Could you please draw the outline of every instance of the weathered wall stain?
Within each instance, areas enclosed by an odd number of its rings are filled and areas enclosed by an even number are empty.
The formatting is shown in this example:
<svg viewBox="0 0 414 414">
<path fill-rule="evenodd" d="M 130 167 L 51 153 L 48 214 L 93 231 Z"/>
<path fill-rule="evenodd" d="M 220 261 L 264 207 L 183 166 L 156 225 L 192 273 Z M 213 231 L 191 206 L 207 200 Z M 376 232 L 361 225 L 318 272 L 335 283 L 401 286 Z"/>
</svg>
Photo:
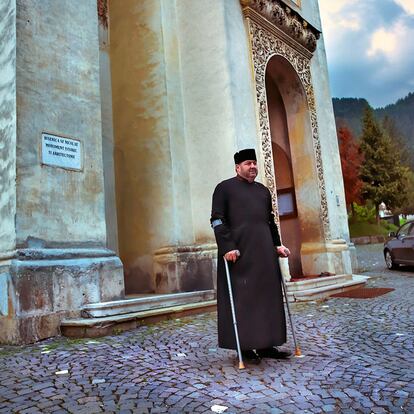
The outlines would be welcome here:
<svg viewBox="0 0 414 414">
<path fill-rule="evenodd" d="M 15 70 L 16 56 L 16 39 L 15 16 L 15 7 L 14 2 L 10 0 L 0 2 L 0 37 L 1 41 L 0 54 L 0 166 L 0 253 L 9 251 L 14 249 L 15 243 L 15 237 L 16 191 L 15 187 L 16 167 L 15 159 L 16 149 L 16 75 Z"/>
<path fill-rule="evenodd" d="M 113 99 L 114 134 L 115 146 L 115 165 L 119 245 L 120 255 L 124 263 L 127 290 L 131 289 L 135 290 L 142 286 L 147 290 L 153 288 L 151 261 L 145 260 L 138 267 L 135 263 L 139 258 L 152 254 L 153 250 L 163 245 L 174 243 L 171 177 L 171 161 L 168 128 L 168 111 L 166 105 L 166 91 L 160 8 L 159 2 L 149 1 L 113 0 L 110 4 L 110 13 L 111 43 L 110 47 Z"/>
<path fill-rule="evenodd" d="M 70 239 L 79 241 L 94 240 L 101 244 L 106 242 L 103 189 L 99 81 L 99 53 L 96 4 L 84 5 L 80 14 L 78 2 L 61 2 L 36 0 L 29 5 L 26 1 L 17 1 L 17 115 L 19 121 L 17 125 L 17 206 L 18 212 L 16 220 L 18 242 L 21 247 L 29 235 L 56 242 Z M 81 173 L 40 165 L 40 138 L 42 130 L 78 138 L 83 142 L 84 168 Z"/>
</svg>

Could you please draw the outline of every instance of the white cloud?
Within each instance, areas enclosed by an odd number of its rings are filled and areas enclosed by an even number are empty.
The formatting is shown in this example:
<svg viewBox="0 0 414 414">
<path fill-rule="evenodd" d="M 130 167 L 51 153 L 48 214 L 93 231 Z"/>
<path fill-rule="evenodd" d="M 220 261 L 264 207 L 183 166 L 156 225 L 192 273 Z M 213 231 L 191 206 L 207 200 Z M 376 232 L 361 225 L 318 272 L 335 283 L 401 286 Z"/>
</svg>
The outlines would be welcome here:
<svg viewBox="0 0 414 414">
<path fill-rule="evenodd" d="M 413 91 L 414 73 L 414 17 L 414 0 L 390 0 L 386 1 L 370 0 L 319 0 L 319 5 L 329 68 L 333 96 L 342 97 L 346 96 L 364 97 L 374 106 L 381 106 L 391 103 Z"/>
<path fill-rule="evenodd" d="M 367 55 L 371 57 L 377 55 L 378 53 L 382 53 L 389 57 L 393 54 L 397 45 L 397 33 L 392 31 L 388 31 L 384 28 L 380 28 L 380 29 L 374 32 L 371 38 L 371 46 L 367 51 Z"/>
<path fill-rule="evenodd" d="M 347 35 L 349 31 L 358 32 L 363 25 L 362 14 L 357 11 L 355 7 L 359 0 L 319 0 L 320 11 L 324 36 L 325 41 L 327 44 L 327 49 L 337 49 L 333 46 L 343 41 L 343 38 Z"/>
<path fill-rule="evenodd" d="M 407 14 L 411 14 L 414 15 L 414 0 L 393 0 L 401 7 L 402 7 Z"/>
<path fill-rule="evenodd" d="M 324 25 L 324 31 L 332 35 L 338 32 L 338 29 L 343 28 L 348 28 L 352 30 L 356 30 L 360 28 L 361 24 L 361 19 L 359 15 L 352 11 L 352 5 L 357 3 L 358 0 L 319 0 L 321 17 Z"/>
<path fill-rule="evenodd" d="M 382 54 L 387 60 L 396 64 L 402 65 L 404 60 L 411 56 L 414 51 L 414 48 L 412 42 L 407 42 L 408 39 L 412 39 L 414 35 L 414 27 L 411 27 L 404 22 L 404 19 L 399 19 L 392 25 L 390 29 L 386 29 L 382 27 L 375 31 L 371 36 L 370 47 L 367 51 L 367 56 L 374 57 Z"/>
</svg>

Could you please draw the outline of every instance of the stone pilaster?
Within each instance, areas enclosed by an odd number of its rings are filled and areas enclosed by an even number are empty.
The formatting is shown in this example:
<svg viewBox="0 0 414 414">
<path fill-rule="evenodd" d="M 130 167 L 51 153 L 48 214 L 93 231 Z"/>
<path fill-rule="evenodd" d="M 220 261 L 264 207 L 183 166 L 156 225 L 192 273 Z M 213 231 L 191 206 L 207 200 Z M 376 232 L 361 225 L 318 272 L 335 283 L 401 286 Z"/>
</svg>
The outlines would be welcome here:
<svg viewBox="0 0 414 414">
<path fill-rule="evenodd" d="M 6 127 L 7 169 L 2 169 L 1 181 L 7 185 L 7 209 L 0 204 L 1 222 L 6 224 L 7 235 L 0 234 L 0 282 L 3 286 L 0 302 L 0 341 L 11 343 L 32 342 L 58 333 L 60 317 L 77 314 L 84 303 L 123 298 L 124 293 L 122 263 L 112 251 L 106 249 L 106 232 L 102 156 L 101 107 L 99 83 L 99 51 L 97 9 L 96 2 L 39 0 L 28 2 L 18 0 L 5 6 L 6 23 L 1 23 L 1 31 L 6 33 L 6 48 L 2 48 L 2 57 L 7 61 L 0 78 L 7 80 L 6 94 L 0 96 L 2 107 L 7 107 L 6 113 L 1 115 L 0 125 Z M 60 140 L 60 149 L 49 147 L 52 152 L 56 149 L 55 164 L 45 161 L 46 150 L 42 143 L 44 133 L 48 133 Z M 67 166 L 64 161 L 65 154 L 71 154 L 70 143 L 78 143 L 77 156 L 80 161 L 79 166 Z"/>
</svg>

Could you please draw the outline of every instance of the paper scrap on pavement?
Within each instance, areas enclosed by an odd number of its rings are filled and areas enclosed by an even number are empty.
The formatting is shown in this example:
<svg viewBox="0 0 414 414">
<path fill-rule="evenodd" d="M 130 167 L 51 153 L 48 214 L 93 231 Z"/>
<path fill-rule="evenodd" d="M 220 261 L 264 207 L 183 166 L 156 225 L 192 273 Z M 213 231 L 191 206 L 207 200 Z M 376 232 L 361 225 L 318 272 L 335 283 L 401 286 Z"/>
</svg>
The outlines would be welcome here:
<svg viewBox="0 0 414 414">
<path fill-rule="evenodd" d="M 105 381 L 107 380 L 103 379 L 96 378 L 92 380 L 92 384 L 99 384 L 107 382 Z"/>
<path fill-rule="evenodd" d="M 184 353 L 177 353 L 177 355 L 176 353 L 177 357 L 186 357 L 186 354 Z"/>
<path fill-rule="evenodd" d="M 56 375 L 61 375 L 68 374 L 68 370 L 63 370 L 55 372 Z"/>
<path fill-rule="evenodd" d="M 218 405 L 213 405 L 211 408 L 212 411 L 216 413 L 221 413 L 225 412 L 228 408 L 229 407 Z"/>
<path fill-rule="evenodd" d="M 51 352 L 51 350 L 44 350 L 46 351 L 41 351 L 41 354 L 47 354 Z"/>
</svg>

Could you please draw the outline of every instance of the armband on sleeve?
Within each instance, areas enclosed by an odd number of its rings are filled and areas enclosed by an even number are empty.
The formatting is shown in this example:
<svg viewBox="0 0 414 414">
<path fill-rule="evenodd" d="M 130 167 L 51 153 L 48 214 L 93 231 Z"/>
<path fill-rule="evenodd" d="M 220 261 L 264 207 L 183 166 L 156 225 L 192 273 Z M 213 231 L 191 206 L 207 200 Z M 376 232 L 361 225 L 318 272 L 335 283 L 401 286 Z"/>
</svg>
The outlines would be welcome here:
<svg viewBox="0 0 414 414">
<path fill-rule="evenodd" d="M 222 221 L 221 219 L 216 219 L 212 221 L 211 226 L 213 229 L 218 226 L 224 223 Z"/>
</svg>

